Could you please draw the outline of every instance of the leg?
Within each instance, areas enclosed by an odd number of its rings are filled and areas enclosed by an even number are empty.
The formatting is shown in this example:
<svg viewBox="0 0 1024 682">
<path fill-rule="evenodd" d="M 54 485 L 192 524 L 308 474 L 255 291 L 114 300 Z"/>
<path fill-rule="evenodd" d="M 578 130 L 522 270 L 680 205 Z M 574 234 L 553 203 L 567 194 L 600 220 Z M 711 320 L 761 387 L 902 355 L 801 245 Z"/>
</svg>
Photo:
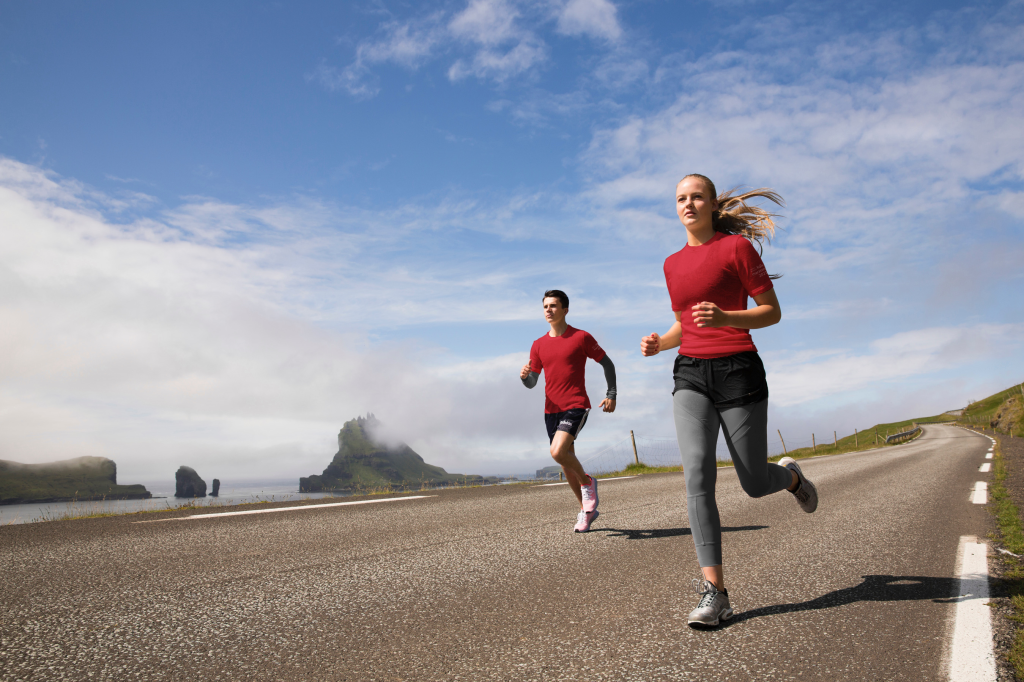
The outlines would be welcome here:
<svg viewBox="0 0 1024 682">
<path fill-rule="evenodd" d="M 723 431 L 741 486 L 748 495 L 756 498 L 772 494 L 794 486 L 798 481 L 796 474 L 787 468 L 767 461 L 767 412 L 768 400 L 748 405 L 722 409 L 720 413 Z"/>
<path fill-rule="evenodd" d="M 574 452 L 574 437 L 567 431 L 556 431 L 552 440 L 550 451 L 552 457 L 563 469 L 570 487 L 582 507 L 583 502 L 580 486 L 589 482 L 589 476 L 585 473 Z"/>
<path fill-rule="evenodd" d="M 699 563 L 707 580 L 715 584 L 718 589 L 724 589 L 724 582 L 722 577 L 721 524 L 715 497 L 715 487 L 717 475 L 717 464 L 715 454 L 719 422 L 718 414 L 709 398 L 700 393 L 684 389 L 676 391 L 673 397 L 673 412 L 686 483 L 688 515 Z"/>
</svg>

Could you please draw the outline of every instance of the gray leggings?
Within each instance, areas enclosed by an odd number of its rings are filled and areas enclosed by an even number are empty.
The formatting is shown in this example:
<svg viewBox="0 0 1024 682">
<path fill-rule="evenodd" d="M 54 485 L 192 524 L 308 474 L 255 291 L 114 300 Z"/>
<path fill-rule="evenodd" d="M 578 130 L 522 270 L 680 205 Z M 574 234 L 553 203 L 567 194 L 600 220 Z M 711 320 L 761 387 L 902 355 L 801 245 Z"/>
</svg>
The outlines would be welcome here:
<svg viewBox="0 0 1024 682">
<path fill-rule="evenodd" d="M 720 424 L 742 488 L 751 497 L 762 497 L 788 488 L 792 483 L 791 470 L 767 462 L 767 400 L 749 405 L 719 409 L 703 393 L 682 389 L 673 394 L 673 410 L 678 442 L 684 469 L 689 519 L 700 567 L 722 565 L 721 524 L 715 497 L 715 488 L 717 475 L 716 448 Z"/>
</svg>

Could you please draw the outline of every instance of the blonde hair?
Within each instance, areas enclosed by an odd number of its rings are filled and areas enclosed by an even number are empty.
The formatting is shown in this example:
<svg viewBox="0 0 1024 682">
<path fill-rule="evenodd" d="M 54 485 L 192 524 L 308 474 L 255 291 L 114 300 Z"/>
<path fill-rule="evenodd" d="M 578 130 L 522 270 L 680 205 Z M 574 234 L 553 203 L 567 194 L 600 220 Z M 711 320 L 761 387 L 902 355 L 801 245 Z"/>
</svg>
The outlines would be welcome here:
<svg viewBox="0 0 1024 682">
<path fill-rule="evenodd" d="M 770 188 L 760 188 L 740 194 L 736 194 L 738 188 L 734 188 L 716 197 L 719 208 L 712 213 L 712 224 L 715 231 L 727 234 L 737 234 L 757 243 L 760 248 L 764 242 L 770 242 L 775 232 L 774 218 L 780 216 L 757 206 L 749 205 L 747 201 L 754 198 L 765 198 L 781 207 L 785 206 L 785 202 L 780 195 Z M 689 174 L 679 181 L 692 177 L 703 181 L 712 197 L 716 195 L 715 184 L 708 177 L 698 174 Z"/>
</svg>

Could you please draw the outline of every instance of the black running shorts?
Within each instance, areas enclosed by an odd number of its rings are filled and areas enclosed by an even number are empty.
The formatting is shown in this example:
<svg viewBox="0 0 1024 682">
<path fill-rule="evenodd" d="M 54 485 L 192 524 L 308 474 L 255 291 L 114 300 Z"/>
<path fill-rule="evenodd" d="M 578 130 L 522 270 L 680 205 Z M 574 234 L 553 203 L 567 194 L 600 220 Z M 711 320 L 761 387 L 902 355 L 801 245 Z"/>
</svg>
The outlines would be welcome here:
<svg viewBox="0 0 1024 682">
<path fill-rule="evenodd" d="M 678 355 L 674 365 L 674 385 L 673 394 L 680 390 L 691 390 L 708 397 L 717 408 L 737 407 L 757 403 L 767 399 L 769 395 L 763 364 L 757 352 L 749 351 L 718 358 L 707 359 L 695 358 L 684 355 Z"/>
<path fill-rule="evenodd" d="M 557 413 L 545 414 L 545 421 L 547 430 L 549 437 L 549 442 L 553 441 L 554 436 L 557 431 L 564 431 L 569 433 L 576 439 L 586 422 L 589 413 L 589 409 L 579 408 Z"/>
</svg>

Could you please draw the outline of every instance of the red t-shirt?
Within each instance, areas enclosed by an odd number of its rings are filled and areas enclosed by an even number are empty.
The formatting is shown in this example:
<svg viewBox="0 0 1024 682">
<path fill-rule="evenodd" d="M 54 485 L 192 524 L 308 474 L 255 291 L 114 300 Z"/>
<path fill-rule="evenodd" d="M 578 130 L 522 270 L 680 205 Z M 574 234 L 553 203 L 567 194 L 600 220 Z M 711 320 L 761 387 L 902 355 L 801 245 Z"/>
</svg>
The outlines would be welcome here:
<svg viewBox="0 0 1024 682">
<path fill-rule="evenodd" d="M 692 306 L 704 301 L 712 302 L 724 311 L 747 310 L 747 299 L 773 289 L 773 285 L 759 255 L 749 240 L 741 236 L 717 233 L 707 243 L 696 247 L 688 245 L 665 260 L 664 270 L 673 310 L 681 313 L 681 341 L 678 353 L 699 358 L 716 358 L 747 351 L 756 351 L 749 330 L 730 327 L 697 327 L 692 316 Z"/>
<path fill-rule="evenodd" d="M 578 408 L 590 409 L 591 405 L 585 389 L 585 364 L 588 357 L 599 362 L 607 355 L 590 334 L 568 325 L 562 336 L 554 337 L 546 334 L 533 343 L 530 353 L 531 371 L 539 373 L 545 370 L 545 413 L 551 414 Z"/>
</svg>

